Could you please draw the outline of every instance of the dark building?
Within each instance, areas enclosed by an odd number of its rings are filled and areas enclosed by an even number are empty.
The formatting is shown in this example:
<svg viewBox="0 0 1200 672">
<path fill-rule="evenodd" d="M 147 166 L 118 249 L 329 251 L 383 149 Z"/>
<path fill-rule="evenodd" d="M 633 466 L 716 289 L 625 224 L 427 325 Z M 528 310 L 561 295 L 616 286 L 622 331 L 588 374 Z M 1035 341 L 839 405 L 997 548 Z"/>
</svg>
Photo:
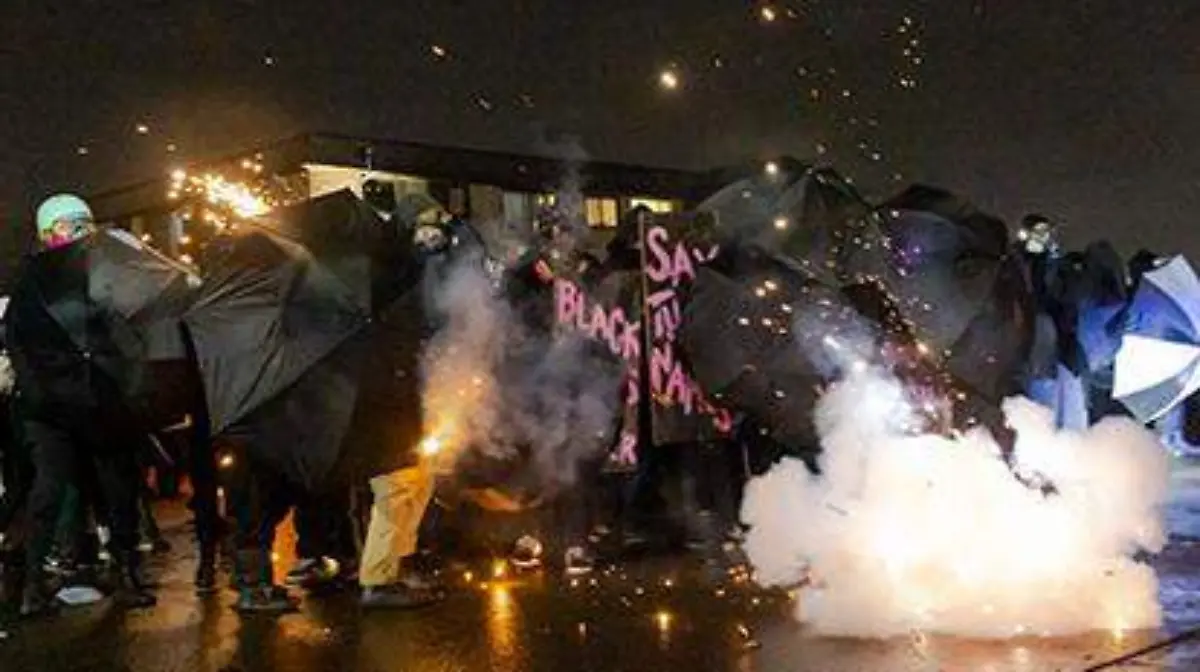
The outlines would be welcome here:
<svg viewBox="0 0 1200 672">
<path fill-rule="evenodd" d="M 591 162 L 324 134 L 304 134 L 182 170 L 178 174 L 92 195 L 90 201 L 100 221 L 127 228 L 174 257 L 189 260 L 188 252 L 215 222 L 209 213 L 186 214 L 184 191 L 190 182 L 207 183 L 230 198 L 235 206 L 253 215 L 269 206 L 255 201 L 291 201 L 315 197 L 348 187 L 360 195 L 368 179 L 384 185 L 387 199 L 401 199 L 416 194 L 430 197 L 453 214 L 468 218 L 486 239 L 530 226 L 540 207 L 554 204 L 558 194 L 579 194 L 578 208 L 597 244 L 603 243 L 624 214 L 640 204 L 662 214 L 690 208 L 720 184 L 723 174 L 656 168 L 607 162 Z M 247 184 L 258 197 L 250 198 Z"/>
</svg>

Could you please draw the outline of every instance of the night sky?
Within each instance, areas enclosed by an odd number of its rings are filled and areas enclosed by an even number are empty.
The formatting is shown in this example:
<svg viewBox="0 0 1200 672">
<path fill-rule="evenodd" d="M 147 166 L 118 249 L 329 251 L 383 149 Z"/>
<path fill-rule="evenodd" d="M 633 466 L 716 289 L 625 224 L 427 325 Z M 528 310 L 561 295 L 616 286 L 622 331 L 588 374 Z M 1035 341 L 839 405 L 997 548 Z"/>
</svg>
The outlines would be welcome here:
<svg viewBox="0 0 1200 672">
<path fill-rule="evenodd" d="M 1034 209 L 1067 219 L 1072 244 L 1108 235 L 1128 254 L 1140 246 L 1200 254 L 1200 4 L 1183 0 L 809 0 L 766 4 L 722 0 L 454 0 L 343 2 L 301 0 L 61 2 L 2 0 L 0 14 L 0 211 L 17 223 L 45 192 L 64 188 L 91 191 L 168 173 L 171 166 L 306 130 L 325 130 L 417 141 L 540 153 L 584 152 L 590 157 L 668 166 L 709 167 L 777 154 L 818 159 L 853 177 L 872 196 L 887 195 L 913 180 L 955 189 L 1011 220 Z M 677 76 L 677 89 L 662 85 L 666 70 Z"/>
</svg>

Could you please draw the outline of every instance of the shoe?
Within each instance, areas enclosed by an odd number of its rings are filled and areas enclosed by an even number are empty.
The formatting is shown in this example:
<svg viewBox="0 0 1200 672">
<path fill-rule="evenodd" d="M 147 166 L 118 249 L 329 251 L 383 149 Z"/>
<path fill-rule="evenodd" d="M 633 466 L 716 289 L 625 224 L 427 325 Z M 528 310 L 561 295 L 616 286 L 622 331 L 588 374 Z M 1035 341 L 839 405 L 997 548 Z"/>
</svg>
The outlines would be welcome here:
<svg viewBox="0 0 1200 672">
<path fill-rule="evenodd" d="M 55 598 L 44 596 L 42 589 L 27 587 L 23 593 L 19 613 L 21 618 L 32 619 L 52 615 L 57 612 L 60 606 Z"/>
<path fill-rule="evenodd" d="M 53 596 L 57 593 L 57 587 L 49 585 L 49 579 L 44 572 L 31 571 L 27 577 L 23 588 L 19 613 L 22 618 L 30 619 L 53 614 L 61 606 Z"/>
<path fill-rule="evenodd" d="M 299 607 L 299 600 L 290 594 L 284 586 L 264 585 L 259 585 L 242 588 L 239 592 L 239 596 L 234 608 L 240 613 L 273 613 L 278 614 L 296 612 Z"/>
<path fill-rule="evenodd" d="M 444 599 L 444 592 L 430 585 L 426 586 L 416 586 L 408 582 L 403 581 L 394 584 L 364 588 L 360 600 L 361 607 L 368 609 L 409 609 L 432 605 Z"/>
<path fill-rule="evenodd" d="M 532 570 L 542 566 L 542 557 L 544 549 L 540 541 L 529 535 L 525 535 L 517 540 L 509 559 L 513 566 L 521 570 Z"/>
<path fill-rule="evenodd" d="M 293 566 L 288 572 L 285 578 L 285 585 L 292 586 L 299 586 L 310 576 L 317 570 L 320 559 L 316 558 L 302 558 L 297 560 Z"/>
<path fill-rule="evenodd" d="M 210 595 L 218 592 L 216 570 L 214 563 L 201 562 L 197 569 L 194 582 L 196 595 Z"/>
<path fill-rule="evenodd" d="M 572 546 L 564 553 L 564 571 L 569 576 L 583 576 L 591 573 L 595 567 L 595 561 L 590 552 L 585 548 L 581 546 Z"/>
<path fill-rule="evenodd" d="M 342 569 L 340 563 L 330 558 L 323 557 L 315 560 L 307 559 L 300 562 L 289 572 L 285 579 L 285 584 L 294 587 L 299 587 L 310 590 L 331 585 L 337 582 L 341 577 Z"/>
</svg>

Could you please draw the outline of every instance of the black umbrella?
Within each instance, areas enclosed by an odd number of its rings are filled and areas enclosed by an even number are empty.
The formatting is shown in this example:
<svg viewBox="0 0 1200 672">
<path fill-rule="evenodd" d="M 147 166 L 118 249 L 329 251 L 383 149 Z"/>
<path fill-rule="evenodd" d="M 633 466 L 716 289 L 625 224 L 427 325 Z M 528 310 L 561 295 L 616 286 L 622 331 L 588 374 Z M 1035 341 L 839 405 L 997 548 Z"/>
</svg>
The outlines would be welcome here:
<svg viewBox="0 0 1200 672">
<path fill-rule="evenodd" d="M 184 319 L 194 342 L 214 433 L 241 437 L 252 457 L 271 465 L 291 480 L 307 488 L 319 488 L 357 461 L 400 460 L 416 448 L 422 427 L 419 366 L 421 342 L 428 332 L 421 292 L 423 262 L 407 224 L 382 219 L 367 205 L 345 190 L 280 211 L 260 226 L 252 226 L 216 246 L 204 266 L 210 269 L 202 293 Z"/>
<path fill-rule="evenodd" d="M 852 186 L 835 171 L 795 163 L 777 173 L 753 175 L 727 185 L 698 206 L 698 211 L 714 214 L 723 237 L 736 239 L 738 245 L 753 245 L 766 251 L 788 257 L 801 265 L 806 273 L 833 283 L 855 270 L 850 264 L 852 254 L 859 245 L 871 246 L 879 237 L 872 236 L 865 220 L 871 209 Z"/>
<path fill-rule="evenodd" d="M 839 363 L 825 337 L 834 338 L 854 314 L 836 292 L 814 281 L 788 261 L 772 257 L 754 248 L 727 249 L 722 265 L 701 269 L 687 296 L 679 335 L 697 381 L 723 404 L 753 418 L 776 441 L 795 451 L 814 451 L 818 445 L 812 414 L 823 382 L 832 377 Z M 822 322 L 821 330 L 805 328 L 808 318 Z"/>
<path fill-rule="evenodd" d="M 875 279 L 917 341 L 917 350 L 947 372 L 962 392 L 979 395 L 993 403 L 1021 390 L 1021 379 L 1034 339 L 1034 301 L 1020 261 L 1011 252 L 1004 224 L 949 193 L 929 187 L 914 187 L 881 206 L 881 227 L 887 242 Z"/>
<path fill-rule="evenodd" d="M 57 407 L 94 407 L 111 394 L 127 402 L 138 402 L 146 390 L 145 364 L 152 359 L 172 356 L 179 351 L 178 332 L 169 325 L 177 324 L 183 298 L 198 281 L 186 269 L 150 249 L 122 230 L 104 230 L 71 244 L 43 252 L 29 258 L 11 300 L 7 315 L 9 343 L 30 404 L 49 403 Z"/>
</svg>

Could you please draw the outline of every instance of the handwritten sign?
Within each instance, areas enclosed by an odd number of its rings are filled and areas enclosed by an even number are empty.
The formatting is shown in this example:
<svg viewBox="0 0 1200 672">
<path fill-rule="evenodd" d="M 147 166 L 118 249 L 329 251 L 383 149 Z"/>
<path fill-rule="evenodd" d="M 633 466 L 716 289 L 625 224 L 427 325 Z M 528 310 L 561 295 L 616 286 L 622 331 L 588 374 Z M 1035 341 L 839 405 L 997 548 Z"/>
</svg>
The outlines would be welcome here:
<svg viewBox="0 0 1200 672">
<path fill-rule="evenodd" d="M 696 247 L 682 240 L 673 240 L 664 226 L 651 226 L 646 233 L 647 262 L 643 271 L 645 302 L 646 318 L 649 324 L 649 389 L 657 417 L 670 412 L 693 418 L 708 418 L 717 433 L 728 433 L 732 426 L 732 414 L 713 402 L 688 372 L 678 341 L 678 331 L 684 317 L 679 290 L 695 279 L 698 267 L 713 260 L 719 251 L 716 246 Z M 560 326 L 575 330 L 607 346 L 610 353 L 626 362 L 626 385 L 624 399 L 627 409 L 635 409 L 639 401 L 640 382 L 639 365 L 643 347 L 642 316 L 627 313 L 625 307 L 606 305 L 592 299 L 573 281 L 559 277 L 554 281 L 556 320 Z M 628 461 L 633 453 L 634 436 L 627 431 L 621 440 L 618 461 Z M 643 278 L 634 275 L 632 279 L 641 285 Z"/>
</svg>

